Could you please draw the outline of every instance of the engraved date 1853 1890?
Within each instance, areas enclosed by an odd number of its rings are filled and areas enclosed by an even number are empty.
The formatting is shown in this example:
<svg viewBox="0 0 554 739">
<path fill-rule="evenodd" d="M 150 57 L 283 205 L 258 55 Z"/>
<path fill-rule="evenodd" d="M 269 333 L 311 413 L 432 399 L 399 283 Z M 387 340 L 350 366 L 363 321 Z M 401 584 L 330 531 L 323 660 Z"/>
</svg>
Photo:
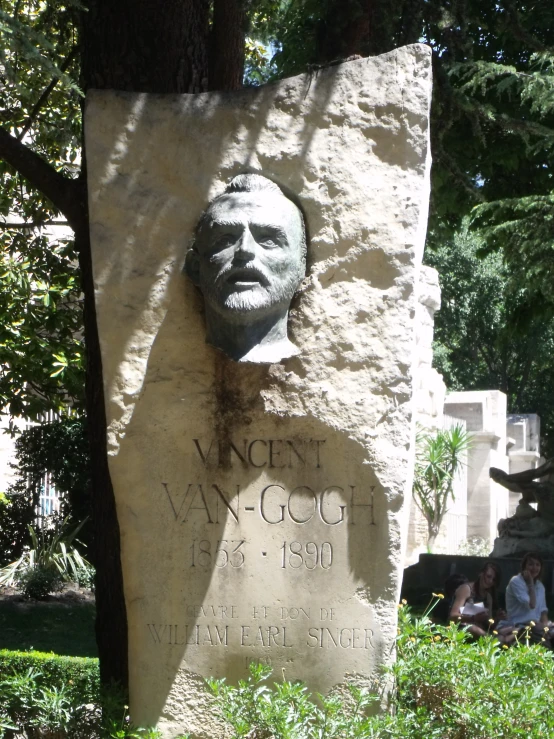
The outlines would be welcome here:
<svg viewBox="0 0 554 739">
<path fill-rule="evenodd" d="M 218 569 L 229 567 L 236 569 L 243 567 L 245 563 L 246 540 L 218 540 L 214 547 L 209 539 L 193 539 L 190 546 L 190 567 L 196 567 L 207 569 L 214 567 Z M 285 569 L 301 569 L 314 570 L 318 568 L 329 571 L 333 562 L 333 545 L 329 542 L 317 543 L 312 541 L 303 543 L 298 541 L 283 542 L 280 548 L 280 568 Z M 261 552 L 262 556 L 267 556 L 267 552 Z"/>
</svg>

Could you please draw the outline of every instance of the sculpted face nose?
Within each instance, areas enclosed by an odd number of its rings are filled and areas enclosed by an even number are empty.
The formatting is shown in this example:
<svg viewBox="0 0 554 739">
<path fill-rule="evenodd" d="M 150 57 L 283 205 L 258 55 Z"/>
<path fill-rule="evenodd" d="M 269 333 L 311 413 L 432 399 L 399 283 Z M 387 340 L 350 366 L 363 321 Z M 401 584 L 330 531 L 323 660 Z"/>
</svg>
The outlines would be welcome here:
<svg viewBox="0 0 554 739">
<path fill-rule="evenodd" d="M 236 245 L 235 255 L 241 258 L 245 259 L 254 258 L 256 251 L 256 242 L 252 235 L 247 225 Z"/>
</svg>

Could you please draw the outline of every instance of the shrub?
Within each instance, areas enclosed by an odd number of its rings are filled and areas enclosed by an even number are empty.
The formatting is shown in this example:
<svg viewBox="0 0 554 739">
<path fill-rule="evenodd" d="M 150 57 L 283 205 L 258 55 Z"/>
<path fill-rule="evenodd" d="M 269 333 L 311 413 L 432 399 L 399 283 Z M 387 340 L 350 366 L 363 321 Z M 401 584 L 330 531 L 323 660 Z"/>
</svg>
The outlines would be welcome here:
<svg viewBox="0 0 554 739">
<path fill-rule="evenodd" d="M 398 659 L 392 671 L 396 680 L 398 714 L 412 725 L 410 736 L 440 737 L 444 739 L 478 739 L 492 737 L 536 739 L 554 736 L 554 715 L 551 708 L 554 685 L 554 662 L 551 652 L 540 645 L 531 645 L 529 639 L 524 638 L 509 648 L 500 645 L 493 635 L 472 641 L 464 628 L 455 623 L 445 626 L 431 623 L 428 610 L 421 618 L 415 618 L 403 603 L 399 611 Z"/>
<path fill-rule="evenodd" d="M 90 463 L 85 419 L 73 416 L 51 423 L 43 423 L 26 429 L 16 436 L 15 449 L 15 481 L 5 492 L 9 506 L 0 505 L 0 566 L 13 562 L 21 556 L 28 539 L 28 526 L 36 519 L 40 490 L 46 474 L 61 497 L 60 503 L 62 517 L 69 515 L 76 520 L 85 520 L 90 513 L 91 486 L 90 481 Z M 91 542 L 91 526 L 86 523 L 80 533 L 80 539 L 86 545 Z"/>
<path fill-rule="evenodd" d="M 17 573 L 15 577 L 15 583 L 17 587 L 25 597 L 39 600 L 43 600 L 51 593 L 61 590 L 63 583 L 62 576 L 56 568 L 49 566 L 38 564 L 34 566 Z"/>
<path fill-rule="evenodd" d="M 52 653 L 33 652 L 21 652 L 6 650 L 0 650 L 0 681 L 11 679 L 16 675 L 24 675 L 31 671 L 36 675 L 37 687 L 54 688 L 58 689 L 67 688 L 69 701 L 77 704 L 98 702 L 100 694 L 100 689 L 98 659 L 92 658 L 60 656 Z"/>
<path fill-rule="evenodd" d="M 215 696 L 215 708 L 227 726 L 229 739 L 377 739 L 545 739 L 554 736 L 554 716 L 551 707 L 554 684 L 554 662 L 552 653 L 524 638 L 510 648 L 501 647 L 492 635 L 473 642 L 463 627 L 453 623 L 446 627 L 430 622 L 429 609 L 420 617 L 415 617 L 404 603 L 399 610 L 399 632 L 397 642 L 397 663 L 387 670 L 395 685 L 391 698 L 394 712 L 377 715 L 369 715 L 379 697 L 352 685 L 346 696 L 311 697 L 304 685 L 285 681 L 266 685 L 271 670 L 261 665 L 251 665 L 249 678 L 232 687 L 223 680 L 207 681 Z M 122 694 L 100 697 L 97 660 L 1 651 L 0 656 L 0 737 L 15 727 L 32 739 L 63 739 L 160 739 L 158 731 L 132 728 Z M 104 721 L 99 707 L 104 706 Z"/>
<path fill-rule="evenodd" d="M 34 652 L 24 653 L 5 650 L 0 650 L 0 739 L 16 736 L 25 736 L 29 739 L 160 739 L 161 735 L 157 730 L 134 728 L 130 721 L 124 692 L 115 686 L 108 691 L 100 689 L 98 660 L 90 658 L 63 657 L 53 654 Z"/>
<path fill-rule="evenodd" d="M 43 528 L 37 531 L 29 524 L 28 529 L 32 546 L 26 548 L 19 559 L 0 569 L 0 585 L 8 585 L 22 583 L 26 593 L 30 597 L 44 598 L 51 592 L 59 588 L 60 581 L 79 581 L 80 577 L 89 582 L 92 578 L 91 574 L 92 567 L 73 545 L 74 541 L 84 522 L 69 530 L 68 525 L 69 518 L 57 522 L 51 530 Z M 49 580 L 52 584 L 52 590 L 46 591 Z M 53 574 L 56 570 L 58 574 L 58 578 Z M 33 591 L 39 595 L 32 595 Z"/>
<path fill-rule="evenodd" d="M 94 734 L 91 727 L 99 721 L 100 711 L 92 701 L 99 696 L 99 680 L 98 661 L 94 659 L 66 657 L 36 652 L 25 653 L 0 650 L 0 700 L 6 721 L 4 726 L 0 719 L 0 737 L 4 737 L 3 728 L 10 732 L 17 728 L 17 737 L 23 733 L 30 739 L 60 739 L 67 736 L 76 739 L 90 739 Z"/>
<path fill-rule="evenodd" d="M 416 460 L 413 485 L 413 499 L 427 521 L 428 532 L 428 552 L 432 550 L 451 499 L 454 497 L 454 480 L 463 463 L 467 452 L 471 448 L 472 442 L 463 424 L 458 424 L 449 429 L 436 429 L 433 433 L 421 430 L 416 437 Z"/>
<path fill-rule="evenodd" d="M 95 584 L 95 569 L 90 565 L 79 568 L 73 576 L 75 581 L 80 587 L 92 590 L 94 590 Z"/>
<path fill-rule="evenodd" d="M 314 703 L 304 684 L 285 681 L 277 683 L 271 688 L 263 683 L 271 674 L 271 668 L 260 664 L 250 664 L 250 678 L 239 682 L 238 687 L 227 686 L 224 680 L 209 680 L 208 683 L 217 700 L 217 708 L 221 717 L 233 730 L 233 739 L 244 737 L 271 737 L 275 739 L 302 739 L 306 738 L 347 739 L 358 737 L 368 737 L 373 721 L 367 714 L 367 708 L 378 699 L 364 690 L 350 685 L 350 697 L 345 703 L 337 696 L 328 697 L 318 696 L 319 704 Z"/>
<path fill-rule="evenodd" d="M 29 490 L 22 482 L 11 487 L 6 493 L 0 506 L 0 566 L 4 566 L 21 556 L 23 549 L 28 538 L 28 526 L 35 520 L 39 497 L 39 487 Z"/>
<path fill-rule="evenodd" d="M 473 642 L 464 628 L 455 623 L 445 626 L 433 624 L 429 617 L 430 609 L 417 619 L 403 603 L 399 610 L 399 633 L 397 643 L 397 662 L 388 670 L 396 685 L 392 697 L 393 712 L 371 717 L 367 710 L 377 698 L 351 686 L 351 700 L 318 697 L 317 703 L 312 700 L 303 684 L 278 682 L 271 687 L 264 684 L 271 671 L 260 665 L 252 665 L 250 678 L 234 687 L 226 685 L 224 681 L 208 681 L 216 697 L 217 709 L 230 728 L 232 739 L 255 737 L 282 739 L 489 739 L 496 736 L 505 739 L 545 739 L 554 736 L 554 715 L 551 710 L 554 681 L 554 662 L 551 652 L 524 639 L 510 648 L 503 648 L 492 635 Z"/>
</svg>

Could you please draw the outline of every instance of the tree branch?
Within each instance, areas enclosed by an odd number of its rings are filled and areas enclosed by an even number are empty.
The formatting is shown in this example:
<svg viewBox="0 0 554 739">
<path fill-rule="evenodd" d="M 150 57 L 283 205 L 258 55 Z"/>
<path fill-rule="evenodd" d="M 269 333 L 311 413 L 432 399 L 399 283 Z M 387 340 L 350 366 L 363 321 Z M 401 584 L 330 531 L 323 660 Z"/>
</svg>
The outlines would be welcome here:
<svg viewBox="0 0 554 739">
<path fill-rule="evenodd" d="M 0 222 L 0 229 L 27 229 L 42 228 L 52 226 L 69 226 L 68 221 L 61 221 L 51 220 L 53 221 L 33 222 Z"/>
<path fill-rule="evenodd" d="M 495 373 L 493 362 L 484 345 L 482 342 L 478 342 L 476 345 L 477 352 L 481 355 L 491 375 L 494 375 Z"/>
<path fill-rule="evenodd" d="M 32 125 L 38 113 L 41 109 L 58 82 L 61 76 L 55 76 L 43 92 L 29 114 L 20 132 L 17 137 L 17 141 L 21 141 Z M 60 71 L 63 75 L 76 56 L 79 48 L 75 46 L 60 67 Z"/>
<path fill-rule="evenodd" d="M 0 127 L 0 157 L 10 165 L 34 187 L 44 194 L 67 218 L 69 226 L 75 230 L 83 223 L 83 218 L 86 218 L 86 210 L 83 206 L 84 193 L 81 183 L 77 180 L 72 180 L 60 174 L 40 156 L 19 141 L 4 129 Z"/>
</svg>

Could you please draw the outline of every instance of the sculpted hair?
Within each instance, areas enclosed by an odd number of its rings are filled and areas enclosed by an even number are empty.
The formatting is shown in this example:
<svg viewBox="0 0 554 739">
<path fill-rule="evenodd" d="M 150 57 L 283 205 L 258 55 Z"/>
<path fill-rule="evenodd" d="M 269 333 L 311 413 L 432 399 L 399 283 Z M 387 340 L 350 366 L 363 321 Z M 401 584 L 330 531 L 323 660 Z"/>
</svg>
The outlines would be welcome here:
<svg viewBox="0 0 554 739">
<path fill-rule="evenodd" d="M 197 225 L 195 235 L 195 242 L 203 227 L 210 224 L 211 220 L 210 211 L 211 207 L 221 198 L 227 195 L 242 193 L 251 193 L 264 192 L 282 196 L 291 202 L 295 207 L 300 217 L 301 225 L 301 237 L 300 248 L 303 260 L 305 261 L 307 250 L 307 241 L 305 220 L 302 210 L 294 200 L 290 197 L 274 182 L 268 178 L 259 174 L 248 173 L 235 176 L 229 183 L 223 193 L 212 200 L 202 215 Z M 191 248 L 195 248 L 194 242 Z"/>
<path fill-rule="evenodd" d="M 276 183 L 262 175 L 256 174 L 241 174 L 233 178 L 226 188 L 223 194 L 243 192 L 271 192 L 282 195 L 286 197 L 281 189 Z"/>
</svg>

